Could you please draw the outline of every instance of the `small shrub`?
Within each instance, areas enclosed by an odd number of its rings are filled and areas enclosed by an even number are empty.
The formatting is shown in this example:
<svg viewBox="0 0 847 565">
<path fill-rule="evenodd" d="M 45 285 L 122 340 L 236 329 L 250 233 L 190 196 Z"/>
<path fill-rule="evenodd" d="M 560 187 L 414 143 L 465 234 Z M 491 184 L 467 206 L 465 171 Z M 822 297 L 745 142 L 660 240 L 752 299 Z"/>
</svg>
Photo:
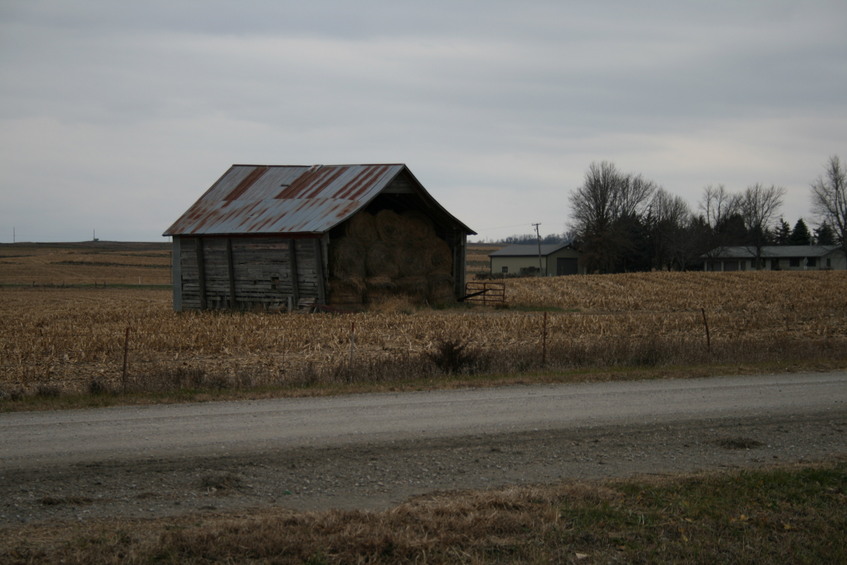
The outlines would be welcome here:
<svg viewBox="0 0 847 565">
<path fill-rule="evenodd" d="M 436 345 L 434 350 L 427 352 L 426 355 L 439 369 L 448 374 L 459 373 L 473 368 L 477 365 L 480 358 L 480 353 L 474 349 L 470 349 L 468 343 L 461 339 L 441 339 Z"/>
<path fill-rule="evenodd" d="M 92 379 L 89 383 L 88 387 L 88 391 L 90 395 L 95 396 L 99 396 L 108 393 L 109 391 L 108 387 L 100 381 L 96 379 Z"/>
</svg>

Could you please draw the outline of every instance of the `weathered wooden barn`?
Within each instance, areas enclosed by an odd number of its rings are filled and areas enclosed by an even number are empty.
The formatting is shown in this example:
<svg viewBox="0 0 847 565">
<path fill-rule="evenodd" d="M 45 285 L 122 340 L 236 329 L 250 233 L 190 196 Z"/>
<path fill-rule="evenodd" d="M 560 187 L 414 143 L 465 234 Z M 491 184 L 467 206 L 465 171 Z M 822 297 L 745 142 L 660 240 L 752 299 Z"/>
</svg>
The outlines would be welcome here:
<svg viewBox="0 0 847 565">
<path fill-rule="evenodd" d="M 464 293 L 466 237 L 475 233 L 444 209 L 403 164 L 290 166 L 232 165 L 163 235 L 173 237 L 173 303 L 176 311 L 199 309 L 290 309 L 306 303 L 358 306 L 397 295 L 422 303 L 436 304 L 455 300 Z"/>
</svg>

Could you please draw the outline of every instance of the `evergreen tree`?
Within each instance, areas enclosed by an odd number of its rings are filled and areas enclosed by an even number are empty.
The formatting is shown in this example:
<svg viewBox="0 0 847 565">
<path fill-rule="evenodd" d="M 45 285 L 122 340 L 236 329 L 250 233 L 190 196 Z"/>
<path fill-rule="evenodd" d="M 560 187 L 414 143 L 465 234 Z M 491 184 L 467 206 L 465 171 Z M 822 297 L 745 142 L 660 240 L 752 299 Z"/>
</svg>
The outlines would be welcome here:
<svg viewBox="0 0 847 565">
<path fill-rule="evenodd" d="M 780 218 L 777 226 L 775 232 L 775 241 L 776 245 L 788 245 L 791 235 L 791 229 L 789 225 L 784 218 Z"/>
<path fill-rule="evenodd" d="M 815 231 L 815 241 L 817 245 L 836 245 L 835 236 L 833 231 L 829 224 L 825 222 L 818 227 Z"/>
<path fill-rule="evenodd" d="M 789 245 L 811 245 L 811 235 L 805 223 L 801 217 L 796 223 L 789 238 Z"/>
<path fill-rule="evenodd" d="M 732 246 L 745 245 L 749 238 L 747 229 L 745 226 L 743 217 L 739 214 L 732 214 L 715 227 L 714 231 L 721 236 L 721 240 L 725 246 Z"/>
</svg>

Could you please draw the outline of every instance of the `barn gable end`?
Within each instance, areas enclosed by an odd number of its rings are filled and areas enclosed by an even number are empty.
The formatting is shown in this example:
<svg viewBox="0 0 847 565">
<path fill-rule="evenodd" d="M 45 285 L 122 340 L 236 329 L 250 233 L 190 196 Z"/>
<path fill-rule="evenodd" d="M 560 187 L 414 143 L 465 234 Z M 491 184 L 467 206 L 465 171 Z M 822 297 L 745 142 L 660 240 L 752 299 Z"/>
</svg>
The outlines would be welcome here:
<svg viewBox="0 0 847 565">
<path fill-rule="evenodd" d="M 463 294 L 466 236 L 473 233 L 433 199 L 404 165 L 261 166 L 234 165 L 164 233 L 174 241 L 173 285 L 175 310 L 208 309 L 288 309 L 301 303 L 362 305 L 395 294 L 433 303 L 450 301 Z"/>
</svg>

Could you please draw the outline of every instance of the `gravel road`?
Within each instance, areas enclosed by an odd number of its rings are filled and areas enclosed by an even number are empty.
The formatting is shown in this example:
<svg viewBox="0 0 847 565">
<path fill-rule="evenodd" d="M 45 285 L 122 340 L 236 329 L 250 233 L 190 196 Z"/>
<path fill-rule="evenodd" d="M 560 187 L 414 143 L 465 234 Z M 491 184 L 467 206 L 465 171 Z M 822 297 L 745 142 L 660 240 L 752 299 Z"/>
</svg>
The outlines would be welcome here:
<svg viewBox="0 0 847 565">
<path fill-rule="evenodd" d="M 847 457 L 847 371 L 700 379 L 663 380 L 359 395 L 352 396 L 0 414 L 0 526 L 60 519 L 148 517 L 275 505 L 304 510 L 335 508 L 382 509 L 423 493 L 580 479 L 673 473 Z"/>
</svg>

